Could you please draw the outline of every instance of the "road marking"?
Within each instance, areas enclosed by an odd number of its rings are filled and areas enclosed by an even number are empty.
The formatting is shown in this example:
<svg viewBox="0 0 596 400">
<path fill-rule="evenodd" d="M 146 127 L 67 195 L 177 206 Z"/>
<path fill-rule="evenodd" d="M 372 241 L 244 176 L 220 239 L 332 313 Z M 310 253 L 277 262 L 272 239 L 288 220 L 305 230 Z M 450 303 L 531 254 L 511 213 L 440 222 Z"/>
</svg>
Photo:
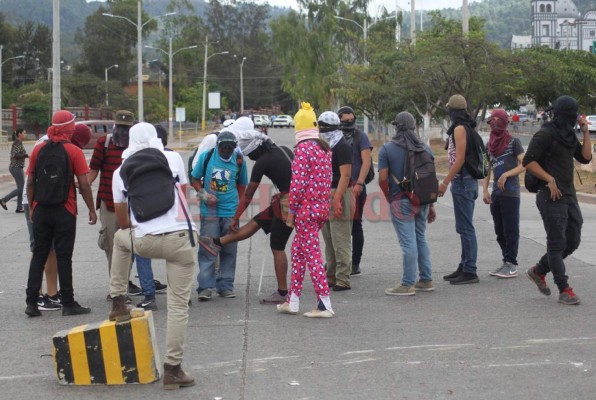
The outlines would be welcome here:
<svg viewBox="0 0 596 400">
<path fill-rule="evenodd" d="M 439 344 L 435 345 L 419 345 L 415 346 L 393 347 L 387 348 L 384 350 L 399 350 L 418 349 L 422 349 L 429 348 L 427 349 L 440 348 L 456 348 L 468 346 L 474 346 L 474 344 Z"/>
<path fill-rule="evenodd" d="M 26 374 L 24 375 L 3 376 L 0 376 L 0 381 L 5 381 L 23 379 L 38 378 L 47 377 L 51 377 L 55 375 L 51 374 Z"/>
</svg>

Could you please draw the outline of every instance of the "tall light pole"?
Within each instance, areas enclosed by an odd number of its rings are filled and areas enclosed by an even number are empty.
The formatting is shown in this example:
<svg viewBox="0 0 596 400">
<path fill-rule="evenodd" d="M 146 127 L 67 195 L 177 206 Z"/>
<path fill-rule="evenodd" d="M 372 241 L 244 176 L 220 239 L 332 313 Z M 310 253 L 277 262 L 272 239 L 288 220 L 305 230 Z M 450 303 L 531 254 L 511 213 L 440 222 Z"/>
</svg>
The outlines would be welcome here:
<svg viewBox="0 0 596 400">
<path fill-rule="evenodd" d="M 138 0 L 137 15 L 137 23 L 134 22 L 126 17 L 105 13 L 101 14 L 108 17 L 124 19 L 136 27 L 137 31 L 137 74 L 138 96 L 138 120 L 142 122 L 144 121 L 143 90 L 142 67 L 142 30 L 144 26 L 154 19 L 174 15 L 177 13 L 175 12 L 168 13 L 149 18 L 146 22 L 142 23 L 142 9 L 141 0 Z"/>
<path fill-rule="evenodd" d="M 145 45 L 145 47 L 150 48 L 161 51 L 168 56 L 169 64 L 169 83 L 168 92 L 169 104 L 168 111 L 169 109 L 168 126 L 168 136 L 169 134 L 168 142 L 174 142 L 173 113 L 173 56 L 179 52 L 184 50 L 197 48 L 197 45 L 190 46 L 179 49 L 172 53 L 172 39 L 170 36 L 169 41 L 169 51 L 167 52 L 163 49 L 148 45 Z"/>
<path fill-rule="evenodd" d="M 207 71 L 208 59 L 217 55 L 227 54 L 230 52 L 226 51 L 212 54 L 213 55 L 208 56 L 208 36 L 206 36 L 204 46 L 204 66 L 203 83 L 202 106 L 201 131 L 204 131 L 206 126 L 205 122 L 206 100 L 206 93 L 207 75 Z"/>
<path fill-rule="evenodd" d="M 463 0 L 462 7 L 462 30 L 464 35 L 467 35 L 469 32 L 469 15 L 468 0 Z"/>
<path fill-rule="evenodd" d="M 52 59 L 53 76 L 52 79 L 52 111 L 57 113 L 61 108 L 61 61 L 60 57 L 61 51 L 60 32 L 61 34 L 60 23 L 60 0 L 53 0 L 53 28 Z"/>
<path fill-rule="evenodd" d="M 108 71 L 113 68 L 119 68 L 119 64 L 115 64 L 107 68 L 105 68 L 105 104 L 107 108 L 109 106 L 108 95 Z"/>
<path fill-rule="evenodd" d="M 241 62 L 240 63 L 240 114 L 243 115 L 244 109 L 244 101 L 243 80 L 243 65 L 247 58 L 243 57 Z M 237 59 L 237 55 L 234 55 L 234 58 Z"/>
<path fill-rule="evenodd" d="M 22 55 L 9 58 L 3 61 L 2 57 L 3 55 L 3 45 L 0 45 L 0 135 L 2 135 L 3 125 L 2 127 L 3 121 L 3 116 L 2 109 L 3 111 L 2 102 L 2 70 L 3 65 L 7 62 L 11 60 L 23 58 L 25 57 Z"/>
</svg>

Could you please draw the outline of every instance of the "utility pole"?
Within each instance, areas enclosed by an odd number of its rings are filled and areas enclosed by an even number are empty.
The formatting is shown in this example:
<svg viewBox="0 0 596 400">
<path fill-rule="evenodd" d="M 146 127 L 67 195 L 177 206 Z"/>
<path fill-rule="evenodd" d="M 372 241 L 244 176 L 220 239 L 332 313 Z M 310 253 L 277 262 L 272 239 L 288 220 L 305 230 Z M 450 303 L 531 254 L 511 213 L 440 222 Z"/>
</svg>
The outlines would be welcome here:
<svg viewBox="0 0 596 400">
<path fill-rule="evenodd" d="M 466 35 L 469 33 L 469 15 L 468 0 L 463 0 L 462 11 L 462 26 L 463 34 Z"/>
<path fill-rule="evenodd" d="M 52 96 L 52 112 L 60 111 L 61 107 L 61 63 L 60 56 L 61 52 L 60 33 L 60 0 L 53 0 L 53 37 L 52 56 L 53 58 L 52 63 L 53 67 Z"/>
</svg>

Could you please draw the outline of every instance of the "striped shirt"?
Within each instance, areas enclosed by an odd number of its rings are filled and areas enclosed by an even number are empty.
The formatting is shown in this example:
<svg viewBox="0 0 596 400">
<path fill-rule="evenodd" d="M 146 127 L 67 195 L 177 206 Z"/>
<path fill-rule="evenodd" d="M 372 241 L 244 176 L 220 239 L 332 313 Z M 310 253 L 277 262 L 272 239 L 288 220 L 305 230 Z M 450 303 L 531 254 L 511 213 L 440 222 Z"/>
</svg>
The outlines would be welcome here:
<svg viewBox="0 0 596 400">
<path fill-rule="evenodd" d="M 101 201 L 105 202 L 109 211 L 114 211 L 114 204 L 112 190 L 112 177 L 114 172 L 122 163 L 122 153 L 125 149 L 115 145 L 111 140 L 107 149 L 105 147 L 106 135 L 97 140 L 90 163 L 89 169 L 100 172 L 99 188 L 97 194 L 96 208 L 99 209 Z"/>
</svg>

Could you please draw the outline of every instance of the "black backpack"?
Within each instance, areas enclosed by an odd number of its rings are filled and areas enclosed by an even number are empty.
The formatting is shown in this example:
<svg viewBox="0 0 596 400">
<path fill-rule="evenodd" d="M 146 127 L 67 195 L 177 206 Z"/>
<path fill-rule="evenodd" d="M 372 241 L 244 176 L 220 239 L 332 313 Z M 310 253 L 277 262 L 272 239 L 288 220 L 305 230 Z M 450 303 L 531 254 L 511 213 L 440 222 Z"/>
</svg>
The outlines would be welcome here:
<svg viewBox="0 0 596 400">
<path fill-rule="evenodd" d="M 422 205 L 434 203 L 438 200 L 438 181 L 436 173 L 436 168 L 431 155 L 427 150 L 418 152 L 406 150 L 407 154 L 404 161 L 404 177 L 401 182 L 392 174 L 393 178 L 399 186 L 403 194 L 408 197 L 413 204 Z"/>
<path fill-rule="evenodd" d="M 167 158 L 159 149 L 147 148 L 136 152 L 123 162 L 120 172 L 128 199 L 129 208 L 138 222 L 145 222 L 167 213 L 175 205 L 176 187 L 177 179 L 173 177 Z"/>
<path fill-rule="evenodd" d="M 66 203 L 68 199 L 70 188 L 73 183 L 73 175 L 69 156 L 64 146 L 64 142 L 53 142 L 49 139 L 44 146 L 39 151 L 35 167 L 35 182 L 34 199 L 38 204 L 47 205 L 61 205 Z"/>
<path fill-rule="evenodd" d="M 484 179 L 489 174 L 488 157 L 486 147 L 482 138 L 475 129 L 465 126 L 467 134 L 466 147 L 466 152 L 464 166 L 472 177 L 476 179 Z"/>
</svg>

